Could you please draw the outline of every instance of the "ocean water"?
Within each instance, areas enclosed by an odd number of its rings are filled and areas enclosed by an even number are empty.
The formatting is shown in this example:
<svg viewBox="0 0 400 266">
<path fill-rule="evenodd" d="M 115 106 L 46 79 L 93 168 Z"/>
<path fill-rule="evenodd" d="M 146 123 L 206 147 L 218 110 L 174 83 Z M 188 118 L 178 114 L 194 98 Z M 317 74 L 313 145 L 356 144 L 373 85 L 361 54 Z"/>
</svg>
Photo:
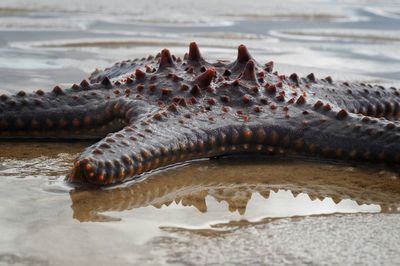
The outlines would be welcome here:
<svg viewBox="0 0 400 266">
<path fill-rule="evenodd" d="M 371 264 L 394 265 L 400 261 L 400 239 L 397 233 L 400 228 L 400 187 L 398 174 L 380 166 L 373 168 L 364 165 L 340 164 L 331 161 L 321 162 L 275 157 L 229 158 L 213 161 L 203 160 L 156 172 L 129 183 L 103 190 L 74 188 L 63 181 L 75 156 L 92 143 L 36 143 L 0 142 L 0 265 L 194 265 Z M 50 89 L 57 85 L 65 87 L 85 79 L 96 68 L 103 69 L 121 60 L 140 58 L 167 48 L 177 55 L 184 55 L 191 40 L 198 43 L 205 58 L 234 60 L 238 44 L 246 44 L 258 62 L 274 61 L 278 72 L 305 75 L 311 72 L 320 77 L 331 75 L 334 79 L 400 86 L 400 1 L 343 0 L 285 1 L 215 1 L 169 1 L 75 0 L 65 1 L 43 0 L 0 0 L 0 93 L 15 93 L 21 90 Z"/>
</svg>

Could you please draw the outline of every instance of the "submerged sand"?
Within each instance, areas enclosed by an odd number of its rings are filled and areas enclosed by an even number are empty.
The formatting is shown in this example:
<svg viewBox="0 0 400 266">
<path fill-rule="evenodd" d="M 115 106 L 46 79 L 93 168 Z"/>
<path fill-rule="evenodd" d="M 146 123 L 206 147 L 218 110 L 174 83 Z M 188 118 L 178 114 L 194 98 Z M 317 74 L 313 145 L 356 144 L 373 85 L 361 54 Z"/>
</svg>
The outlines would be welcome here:
<svg viewBox="0 0 400 266">
<path fill-rule="evenodd" d="M 392 264 L 399 260 L 399 239 L 394 232 L 400 229 L 400 183 L 396 173 L 384 168 L 329 162 L 319 162 L 296 158 L 266 157 L 244 157 L 197 161 L 145 175 L 140 179 L 116 186 L 102 189 L 71 187 L 63 181 L 75 155 L 89 143 L 4 143 L 0 144 L 3 152 L 0 167 L 0 201 L 0 228 L 4 229 L 0 243 L 0 262 L 4 264 L 41 265 L 68 265 L 72 264 L 121 265 L 134 262 L 146 265 L 173 264 L 182 265 L 227 264 L 325 264 L 354 264 L 368 262 L 373 266 L 377 263 Z"/>
</svg>

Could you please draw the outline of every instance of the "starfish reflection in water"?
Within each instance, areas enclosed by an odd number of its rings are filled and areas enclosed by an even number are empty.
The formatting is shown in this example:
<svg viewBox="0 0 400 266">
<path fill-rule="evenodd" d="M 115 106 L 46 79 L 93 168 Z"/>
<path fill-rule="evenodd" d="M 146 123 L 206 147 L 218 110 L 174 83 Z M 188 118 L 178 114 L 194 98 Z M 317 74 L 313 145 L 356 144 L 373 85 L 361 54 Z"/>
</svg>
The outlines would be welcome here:
<svg viewBox="0 0 400 266">
<path fill-rule="evenodd" d="M 75 190 L 70 193 L 74 218 L 80 221 L 106 221 L 114 219 L 100 213 L 115 211 L 121 212 L 127 210 L 152 206 L 159 208 L 177 205 L 192 206 L 204 213 L 207 212 L 206 197 L 212 197 L 218 202 L 227 202 L 229 211 L 234 212 L 238 211 L 241 215 L 245 214 L 250 199 L 257 193 L 267 199 L 271 192 L 275 193 L 279 190 L 290 190 L 295 197 L 300 193 L 306 193 L 311 200 L 331 198 L 335 204 L 340 204 L 341 200 L 348 199 L 355 201 L 359 204 L 375 204 L 380 206 L 382 212 L 395 212 L 399 211 L 400 193 L 400 185 L 394 174 L 390 172 L 379 172 L 369 169 L 353 169 L 347 166 L 318 164 L 309 162 L 297 163 L 289 160 L 279 159 L 278 161 L 271 159 L 240 160 L 231 158 L 208 162 L 201 161 L 154 174 L 144 180 L 136 181 L 123 187 L 119 187 L 102 190 Z M 296 205 L 296 199 L 290 202 Z"/>
<path fill-rule="evenodd" d="M 329 77 L 317 79 L 312 73 L 301 79 L 296 73 L 286 76 L 273 71 L 273 61 L 262 65 L 253 59 L 244 45 L 239 46 L 237 58 L 234 62 L 219 61 L 210 64 L 202 57 L 196 44 L 191 42 L 189 52 L 182 58 L 173 55 L 166 49 L 154 56 L 120 62 L 102 71 L 96 71 L 89 77 L 91 84 L 85 80 L 65 91 L 57 86 L 49 93 L 39 90 L 31 94 L 21 91 L 14 96 L 0 95 L 0 139 L 24 138 L 43 139 L 102 139 L 79 155 L 69 176 L 68 181 L 102 185 L 113 184 L 137 177 L 148 171 L 188 160 L 242 153 L 275 154 L 285 151 L 345 160 L 363 160 L 371 162 L 400 163 L 400 135 L 398 118 L 400 111 L 400 93 L 398 89 L 360 83 L 335 82 Z"/>
</svg>

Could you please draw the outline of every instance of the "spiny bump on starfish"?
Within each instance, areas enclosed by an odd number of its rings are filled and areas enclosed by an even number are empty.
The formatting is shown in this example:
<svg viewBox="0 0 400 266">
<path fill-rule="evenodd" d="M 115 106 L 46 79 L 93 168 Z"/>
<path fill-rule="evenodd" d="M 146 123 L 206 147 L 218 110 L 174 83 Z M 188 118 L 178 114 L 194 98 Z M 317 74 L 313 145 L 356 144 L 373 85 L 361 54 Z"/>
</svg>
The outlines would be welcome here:
<svg viewBox="0 0 400 266">
<path fill-rule="evenodd" d="M 0 97 L 0 100 L 5 101 L 10 97 L 4 94 L 3 93 Z"/>
<path fill-rule="evenodd" d="M 273 72 L 274 62 L 272 61 L 270 61 L 266 63 L 265 66 L 264 70 L 268 72 L 268 73 L 272 73 Z"/>
<path fill-rule="evenodd" d="M 81 88 L 76 84 L 75 83 L 71 86 L 71 90 L 76 91 L 77 91 Z"/>
<path fill-rule="evenodd" d="M 268 84 L 268 82 L 265 86 L 265 89 L 267 93 L 271 94 L 275 94 L 277 92 L 277 88 L 276 85 L 272 84 Z"/>
<path fill-rule="evenodd" d="M 299 104 L 305 104 L 306 102 L 306 100 L 304 96 L 301 96 L 297 99 L 296 103 Z"/>
<path fill-rule="evenodd" d="M 164 68 L 171 67 L 175 66 L 174 61 L 171 55 L 169 50 L 168 49 L 164 49 L 161 51 L 161 55 L 159 65 L 159 70 L 163 70 Z"/>
<path fill-rule="evenodd" d="M 299 85 L 300 80 L 297 74 L 296 73 L 292 73 L 289 77 L 291 81 L 295 83 L 297 85 Z"/>
<path fill-rule="evenodd" d="M 316 109 L 319 109 L 320 108 L 324 105 L 322 101 L 318 100 L 314 105 L 315 110 Z"/>
<path fill-rule="evenodd" d="M 249 60 L 253 59 L 252 58 L 246 46 L 242 44 L 238 48 L 238 53 L 236 63 L 241 64 L 246 64 Z"/>
<path fill-rule="evenodd" d="M 206 87 L 210 85 L 213 79 L 214 78 L 215 78 L 217 73 L 216 72 L 215 68 L 210 68 L 206 70 L 206 71 L 196 78 L 195 84 L 199 85 L 202 88 Z"/>
<path fill-rule="evenodd" d="M 310 81 L 314 83 L 315 81 L 316 83 L 316 78 L 314 74 L 312 73 L 311 73 L 307 75 L 307 77 Z"/>
<path fill-rule="evenodd" d="M 345 119 L 348 115 L 347 111 L 343 109 L 342 109 L 337 113 L 336 117 L 340 120 L 341 120 Z"/>
<path fill-rule="evenodd" d="M 189 46 L 189 52 L 187 60 L 190 62 L 193 62 L 200 63 L 204 60 L 201 55 L 199 48 L 195 42 L 191 42 Z"/>
<path fill-rule="evenodd" d="M 101 84 L 107 87 L 112 85 L 112 84 L 109 78 L 108 77 L 104 77 L 102 81 L 101 80 Z"/>
<path fill-rule="evenodd" d="M 328 83 L 332 84 L 333 82 L 332 78 L 330 76 L 326 76 L 328 77 L 325 77 L 325 79 Z"/>
<path fill-rule="evenodd" d="M 17 94 L 17 96 L 22 97 L 26 96 L 26 92 L 22 91 L 19 91 Z"/>
<path fill-rule="evenodd" d="M 201 94 L 201 90 L 199 86 L 197 85 L 199 84 L 195 84 L 190 91 L 191 94 L 197 96 Z"/>
<path fill-rule="evenodd" d="M 81 81 L 80 86 L 84 89 L 86 89 L 90 87 L 90 86 L 87 80 L 85 79 Z"/>
<path fill-rule="evenodd" d="M 243 72 L 241 73 L 240 78 L 241 80 L 250 81 L 259 85 L 257 80 L 256 73 L 256 66 L 254 61 L 250 59 L 246 64 Z"/>
<path fill-rule="evenodd" d="M 146 75 L 146 73 L 139 69 L 136 69 L 135 72 L 135 77 L 137 80 L 141 80 L 145 79 Z"/>
<path fill-rule="evenodd" d="M 55 95 L 60 95 L 64 94 L 63 90 L 58 86 L 55 86 L 53 89 L 53 93 L 57 94 Z"/>
</svg>

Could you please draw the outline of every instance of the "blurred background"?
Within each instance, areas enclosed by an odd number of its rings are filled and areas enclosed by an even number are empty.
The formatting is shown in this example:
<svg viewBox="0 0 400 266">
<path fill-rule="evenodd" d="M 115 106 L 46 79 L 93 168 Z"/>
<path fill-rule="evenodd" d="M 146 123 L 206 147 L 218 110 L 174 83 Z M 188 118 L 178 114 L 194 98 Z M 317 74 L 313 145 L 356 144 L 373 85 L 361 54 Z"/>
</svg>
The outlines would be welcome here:
<svg viewBox="0 0 400 266">
<path fill-rule="evenodd" d="M 310 1 L 290 0 L 251 1 L 225 0 L 186 1 L 176 0 L 165 1 L 85 0 L 56 1 L 52 0 L 0 0 L 0 92 L 14 92 L 22 89 L 51 88 L 56 84 L 64 85 L 80 81 L 96 68 L 104 68 L 119 60 L 130 59 L 156 53 L 163 48 L 169 47 L 174 54 L 183 55 L 190 41 L 196 41 L 208 59 L 224 58 L 234 60 L 238 44 L 246 44 L 258 61 L 274 60 L 279 72 L 307 74 L 312 71 L 318 75 L 330 75 L 339 79 L 364 80 L 371 82 L 391 82 L 400 80 L 400 54 L 398 50 L 400 42 L 400 2 L 396 0 L 369 1 L 365 0 L 314 0 Z"/>
</svg>

